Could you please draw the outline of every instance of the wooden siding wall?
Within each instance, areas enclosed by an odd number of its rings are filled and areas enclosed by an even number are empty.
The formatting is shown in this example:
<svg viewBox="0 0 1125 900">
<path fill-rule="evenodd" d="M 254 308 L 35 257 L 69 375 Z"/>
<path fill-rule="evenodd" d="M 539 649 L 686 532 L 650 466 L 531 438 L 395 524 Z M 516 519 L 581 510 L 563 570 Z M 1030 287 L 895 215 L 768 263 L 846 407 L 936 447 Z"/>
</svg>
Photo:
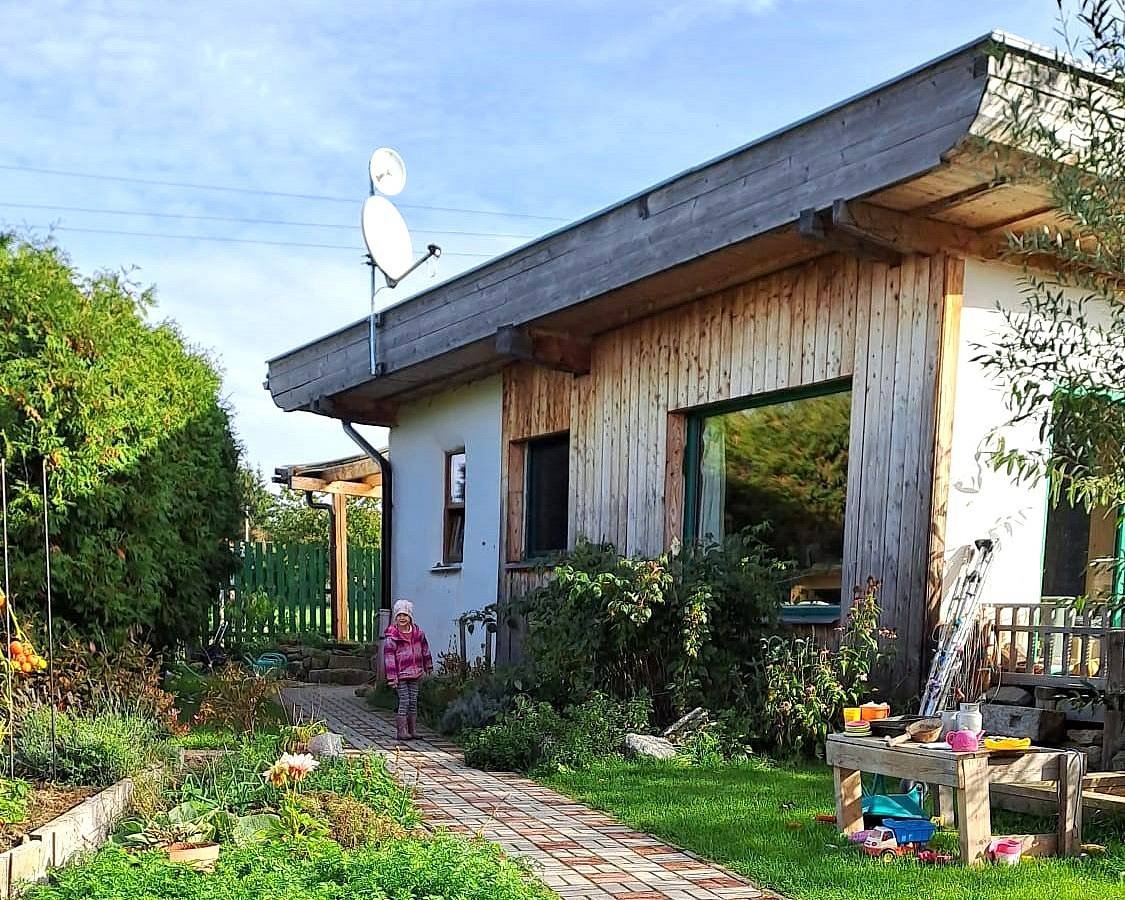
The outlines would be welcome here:
<svg viewBox="0 0 1125 900">
<path fill-rule="evenodd" d="M 934 474 L 935 409 L 946 279 L 954 263 L 943 257 L 908 256 L 898 267 L 831 255 L 721 292 L 602 335 L 595 340 L 590 374 L 576 377 L 520 363 L 505 372 L 502 428 L 505 442 L 570 429 L 570 536 L 612 541 L 626 554 L 657 554 L 680 529 L 682 481 L 677 480 L 682 449 L 682 418 L 674 413 L 716 402 L 851 377 L 853 390 L 844 561 L 844 586 L 861 583 L 869 575 L 882 580 L 885 621 L 900 631 L 896 677 L 904 690 L 917 689 L 927 626 L 927 579 L 932 578 L 931 503 Z M 504 596 L 515 596 L 540 581 L 539 572 L 508 568 L 501 580 Z M 522 484 L 508 484 L 505 464 L 505 497 L 522 510 Z"/>
</svg>

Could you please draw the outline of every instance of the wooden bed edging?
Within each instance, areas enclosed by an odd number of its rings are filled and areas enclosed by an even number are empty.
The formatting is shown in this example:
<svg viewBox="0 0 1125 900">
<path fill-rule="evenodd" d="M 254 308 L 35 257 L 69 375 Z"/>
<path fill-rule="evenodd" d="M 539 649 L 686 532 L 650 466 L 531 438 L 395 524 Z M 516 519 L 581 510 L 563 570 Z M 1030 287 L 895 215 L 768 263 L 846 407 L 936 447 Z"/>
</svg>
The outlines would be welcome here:
<svg viewBox="0 0 1125 900">
<path fill-rule="evenodd" d="M 117 821 L 127 808 L 133 796 L 134 779 L 125 779 L 95 795 L 25 836 L 23 842 L 0 855 L 0 900 L 9 900 L 17 895 L 23 885 L 42 880 L 50 869 L 65 865 L 81 853 L 98 849 L 107 841 Z"/>
</svg>

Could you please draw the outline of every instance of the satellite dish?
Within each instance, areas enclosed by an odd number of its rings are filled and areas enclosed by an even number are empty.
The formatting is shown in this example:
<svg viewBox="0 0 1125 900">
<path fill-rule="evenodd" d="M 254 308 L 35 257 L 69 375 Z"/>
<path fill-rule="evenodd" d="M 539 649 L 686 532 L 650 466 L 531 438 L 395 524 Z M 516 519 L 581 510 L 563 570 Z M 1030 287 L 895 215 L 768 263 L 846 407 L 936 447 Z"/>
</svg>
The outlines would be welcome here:
<svg viewBox="0 0 1125 900">
<path fill-rule="evenodd" d="M 406 178 L 406 171 L 405 164 L 402 158 L 394 149 L 383 147 L 375 150 L 370 160 L 369 169 L 372 184 L 379 192 L 387 196 L 394 196 L 400 193 L 405 186 Z"/>
<path fill-rule="evenodd" d="M 396 282 L 405 276 L 414 266 L 412 243 L 406 223 L 394 205 L 384 197 L 375 195 L 367 197 L 362 206 L 361 224 L 364 240 L 372 261 L 384 274 L 390 282 Z"/>
</svg>

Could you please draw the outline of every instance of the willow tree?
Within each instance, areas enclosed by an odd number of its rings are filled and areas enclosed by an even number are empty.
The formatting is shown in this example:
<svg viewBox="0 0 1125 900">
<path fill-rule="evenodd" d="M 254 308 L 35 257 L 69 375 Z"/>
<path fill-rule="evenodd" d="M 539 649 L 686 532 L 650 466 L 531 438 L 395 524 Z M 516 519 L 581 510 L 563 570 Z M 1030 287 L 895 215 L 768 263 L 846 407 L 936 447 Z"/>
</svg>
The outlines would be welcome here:
<svg viewBox="0 0 1125 900">
<path fill-rule="evenodd" d="M 1008 235 L 1008 259 L 1023 266 L 1021 306 L 999 309 L 1004 321 L 993 341 L 976 357 L 1006 390 L 1012 417 L 1005 425 L 1037 426 L 1040 440 L 1033 448 L 1006 443 L 999 428 L 991 449 L 991 463 L 1020 482 L 1049 484 L 1053 503 L 1116 513 L 1125 505 L 1125 139 L 1125 4 L 1120 0 L 1082 0 L 1071 10 L 1059 3 L 1062 46 L 1050 64 L 1008 52 L 1000 66 L 1021 89 L 1009 93 L 996 126 L 1003 145 L 1011 149 L 995 158 L 998 178 L 1045 186 L 1057 215 L 1052 223 L 1025 233 Z"/>
</svg>

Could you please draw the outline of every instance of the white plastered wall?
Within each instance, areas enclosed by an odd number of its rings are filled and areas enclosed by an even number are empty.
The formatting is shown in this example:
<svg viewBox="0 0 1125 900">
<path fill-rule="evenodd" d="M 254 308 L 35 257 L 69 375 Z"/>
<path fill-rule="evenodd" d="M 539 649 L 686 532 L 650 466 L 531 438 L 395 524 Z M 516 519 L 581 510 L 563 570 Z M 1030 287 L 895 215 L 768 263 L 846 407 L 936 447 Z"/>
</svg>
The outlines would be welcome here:
<svg viewBox="0 0 1125 900">
<path fill-rule="evenodd" d="M 1001 389 L 973 358 L 980 353 L 980 346 L 992 343 L 1003 323 L 997 304 L 1012 310 L 1022 306 L 1021 270 L 1007 265 L 969 260 L 965 264 L 964 301 L 961 322 L 950 468 L 950 486 L 946 528 L 947 580 L 975 539 L 990 537 L 996 542 L 996 552 L 980 598 L 985 602 L 1034 602 L 1041 597 L 1044 535 L 1047 509 L 1047 485 L 1015 484 L 1007 474 L 991 468 L 985 452 L 994 429 L 1011 418 Z M 1039 445 L 1038 425 L 1032 422 L 1017 428 L 1006 427 L 1001 431 L 1008 446 L 1034 447 Z"/>
<path fill-rule="evenodd" d="M 457 618 L 467 610 L 480 609 L 497 599 L 500 515 L 501 378 L 495 376 L 455 388 L 401 409 L 395 426 L 390 429 L 389 446 L 394 475 L 394 519 L 392 597 L 413 600 L 418 621 L 429 637 L 434 657 L 458 643 Z M 466 454 L 466 486 L 464 556 L 461 566 L 441 569 L 443 532 L 445 452 L 462 448 Z M 470 658 L 481 654 L 482 634 L 478 627 L 468 642 Z"/>
</svg>

